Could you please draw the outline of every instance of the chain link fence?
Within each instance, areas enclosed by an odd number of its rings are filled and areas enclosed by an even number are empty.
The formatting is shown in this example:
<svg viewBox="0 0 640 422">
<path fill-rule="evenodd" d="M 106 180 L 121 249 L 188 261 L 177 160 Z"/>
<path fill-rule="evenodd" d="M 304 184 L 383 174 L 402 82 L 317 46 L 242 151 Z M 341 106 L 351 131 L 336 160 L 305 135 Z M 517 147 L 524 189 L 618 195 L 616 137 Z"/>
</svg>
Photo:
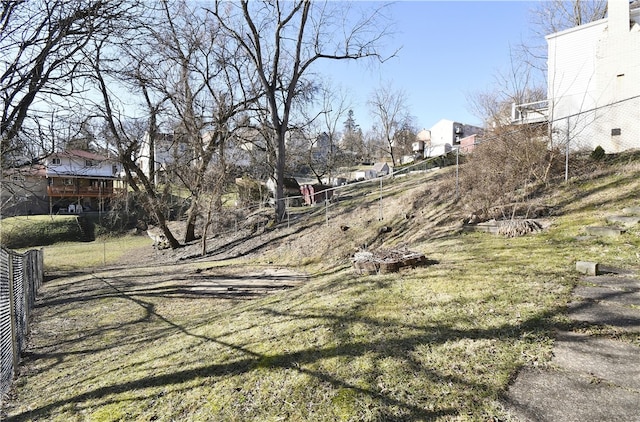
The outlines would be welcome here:
<svg viewBox="0 0 640 422">
<path fill-rule="evenodd" d="M 37 292 L 43 281 L 44 272 L 43 265 L 43 250 L 32 250 L 22 253 L 0 248 L 0 397 L 4 396 L 11 386 L 21 353 L 24 349 L 28 332 L 28 324 L 30 312 L 34 305 Z"/>
<path fill-rule="evenodd" d="M 282 223 L 288 226 L 302 220 L 316 218 L 322 214 L 326 226 L 331 220 L 344 212 L 344 207 L 352 207 L 369 203 L 367 210 L 362 212 L 367 214 L 367 219 L 381 221 L 385 219 L 385 198 L 392 194 L 394 182 L 406 175 L 423 175 L 427 178 L 431 171 L 456 163 L 456 156 L 455 153 L 445 156 L 433 157 L 426 159 L 391 170 L 391 174 L 387 174 L 341 184 L 337 186 L 330 186 L 317 183 L 301 185 L 301 195 L 290 195 L 282 199 L 285 203 L 285 214 Z M 366 187 L 363 194 L 363 187 Z"/>
<path fill-rule="evenodd" d="M 388 193 L 388 186 L 391 181 L 405 174 L 426 173 L 430 170 L 448 166 L 455 166 L 455 183 L 457 196 L 459 183 L 459 166 L 464 162 L 463 157 L 472 154 L 475 146 L 493 141 L 499 138 L 509 138 L 511 142 L 509 147 L 512 151 L 523 147 L 518 143 L 525 137 L 539 139 L 546 136 L 548 147 L 558 149 L 563 156 L 557 158 L 564 166 L 564 182 L 570 177 L 570 157 L 572 153 L 589 152 L 600 146 L 608 153 L 616 153 L 632 149 L 640 148 L 640 97 L 637 96 L 563 117 L 544 116 L 531 121 L 523 121 L 519 124 L 510 125 L 499 134 L 488 134 L 470 146 L 456 148 L 448 154 L 423 160 L 416 163 L 396 168 L 393 174 L 338 186 L 320 186 L 314 191 L 296 196 L 292 195 L 284 199 L 286 206 L 285 222 L 292 222 L 296 213 L 292 203 L 302 203 L 313 207 L 315 212 L 303 214 L 303 218 L 310 218 L 320 213 L 324 214 L 326 225 L 339 210 L 341 199 L 352 197 L 355 186 L 363 185 L 371 186 L 367 201 L 374 201 L 377 205 L 368 209 L 370 219 L 384 220 L 384 200 Z"/>
</svg>

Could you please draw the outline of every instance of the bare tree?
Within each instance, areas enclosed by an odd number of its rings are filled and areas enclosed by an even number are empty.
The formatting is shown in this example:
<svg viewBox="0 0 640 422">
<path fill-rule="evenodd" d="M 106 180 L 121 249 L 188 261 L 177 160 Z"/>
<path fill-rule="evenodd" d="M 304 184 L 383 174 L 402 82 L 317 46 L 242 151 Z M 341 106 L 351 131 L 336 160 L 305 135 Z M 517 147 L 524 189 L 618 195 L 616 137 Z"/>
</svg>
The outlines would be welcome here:
<svg viewBox="0 0 640 422">
<path fill-rule="evenodd" d="M 333 173 L 340 164 L 347 164 L 344 159 L 345 155 L 339 145 L 340 138 L 339 125 L 350 107 L 347 92 L 333 86 L 328 82 L 320 86 L 318 98 L 320 111 L 315 108 L 304 113 L 303 120 L 309 122 L 307 131 L 309 135 L 306 149 L 302 153 L 302 164 L 309 169 L 320 184 L 323 177 L 328 176 L 330 180 Z"/>
<path fill-rule="evenodd" d="M 413 155 L 413 144 L 416 140 L 417 133 L 417 129 L 413 118 L 407 117 L 402 123 L 401 127 L 394 133 L 394 149 L 401 162 L 403 157 Z"/>
<path fill-rule="evenodd" d="M 375 120 L 378 135 L 385 145 L 385 152 L 390 155 L 392 163 L 395 165 L 398 160 L 395 144 L 397 138 L 396 134 L 404 127 L 407 126 L 410 120 L 406 94 L 404 91 L 395 89 L 389 84 L 385 84 L 374 91 L 371 95 L 369 102 L 370 111 Z"/>
<path fill-rule="evenodd" d="M 125 112 L 126 106 L 115 93 L 119 89 L 128 89 L 131 94 L 139 94 L 140 103 L 147 112 L 145 129 L 153 143 L 158 132 L 158 120 L 168 98 L 155 90 L 155 84 L 159 78 L 152 63 L 154 56 L 152 52 L 153 28 L 159 24 L 157 11 L 146 9 L 140 15 L 132 17 L 131 21 L 119 28 L 118 36 L 111 34 L 93 40 L 93 48 L 84 55 L 85 62 L 89 64 L 94 88 L 101 99 L 93 104 L 90 113 L 105 122 L 105 137 L 111 146 L 115 148 L 125 173 L 126 181 L 133 191 L 133 196 L 142 201 L 147 213 L 152 217 L 171 248 L 176 248 L 181 245 L 168 227 L 167 192 L 157 189 L 153 172 L 149 174 L 142 169 L 138 160 L 142 137 L 140 131 L 132 131 L 131 119 Z"/>
<path fill-rule="evenodd" d="M 167 214 L 162 193 L 158 192 L 152 180 L 141 168 L 136 159 L 136 154 L 140 147 L 138 136 L 127 131 L 123 116 L 115 112 L 110 92 L 101 67 L 102 62 L 99 56 L 94 60 L 94 75 L 103 98 L 102 118 L 106 121 L 108 136 L 111 142 L 117 149 L 119 159 L 123 166 L 128 183 L 136 194 L 144 193 L 144 195 L 137 195 L 145 202 L 147 210 L 153 215 L 158 226 L 164 235 L 171 248 L 178 248 L 180 244 L 167 225 Z M 155 122 L 157 112 L 153 104 L 149 103 L 149 122 Z"/>
<path fill-rule="evenodd" d="M 253 1 L 243 0 L 231 3 L 226 1 L 218 0 L 211 11 L 223 29 L 243 53 L 250 58 L 252 67 L 264 92 L 264 97 L 269 114 L 268 122 L 273 135 L 269 140 L 275 165 L 274 179 L 276 183 L 275 202 L 276 219 L 280 221 L 285 216 L 284 183 L 286 159 L 286 133 L 289 128 L 290 117 L 296 102 L 308 98 L 309 90 L 314 84 L 304 77 L 310 74 L 312 65 L 317 61 L 327 59 L 332 60 L 373 58 L 382 59 L 380 45 L 387 35 L 387 25 L 380 21 L 383 17 L 381 8 L 356 17 L 343 7 L 351 4 L 335 2 L 313 2 L 305 0 L 297 0 L 289 2 Z M 345 34 L 338 39 L 336 34 Z"/>
<path fill-rule="evenodd" d="M 130 184 L 134 191 L 141 192 L 149 210 L 173 249 L 181 245 L 168 229 L 166 199 L 175 186 L 188 192 L 184 243 L 196 240 L 196 223 L 204 208 L 214 206 L 219 210 L 224 187 L 213 187 L 211 179 L 226 184 L 226 178 L 210 176 L 212 167 L 225 173 L 224 150 L 236 127 L 242 124 L 242 114 L 255 100 L 258 95 L 239 82 L 245 77 L 244 56 L 238 56 L 234 50 L 227 47 L 220 37 L 216 22 L 198 6 L 185 1 L 162 1 L 152 13 L 144 27 L 136 31 L 136 41 L 120 44 L 118 52 L 129 59 L 124 69 L 113 68 L 110 60 L 96 57 L 94 72 L 103 100 L 99 110 L 109 123 L 111 136 L 118 148 Z M 137 160 L 137 155 L 140 148 L 139 139 L 132 139 L 123 131 L 120 122 L 122 106 L 113 107 L 117 100 L 112 94 L 105 77 L 110 74 L 112 84 L 125 82 L 131 93 L 137 93 L 147 112 L 147 140 L 151 143 L 159 141 L 161 120 L 170 128 L 172 145 L 168 146 L 171 157 L 161 163 L 162 168 L 156 168 L 155 146 L 149 144 L 146 173 Z M 161 184 L 156 184 L 155 179 L 161 170 L 164 178 Z"/>
<path fill-rule="evenodd" d="M 540 85 L 542 81 L 535 78 L 534 69 L 526 62 L 519 59 L 512 50 L 510 58 L 510 67 L 505 71 L 498 71 L 494 77 L 494 83 L 486 89 L 468 94 L 469 108 L 472 113 L 484 121 L 486 127 L 504 126 L 511 124 L 512 105 L 540 101 L 546 99 L 546 88 Z"/>
<path fill-rule="evenodd" d="M 123 18 L 135 5 L 130 1 L 35 0 L 31 1 L 0 1 L 0 48 L 2 52 L 0 59 L 0 96 L 2 103 L 0 114 L 0 132 L 3 152 L 8 150 L 11 141 L 15 139 L 28 118 L 29 112 L 35 102 L 72 96 L 82 90 L 82 84 L 78 78 L 84 71 L 81 52 L 89 46 L 92 39 L 113 31 L 114 23 Z"/>
<path fill-rule="evenodd" d="M 247 59 L 226 46 L 217 21 L 198 7 L 192 8 L 188 2 L 181 1 L 170 4 L 163 0 L 162 5 L 167 30 L 161 32 L 158 44 L 168 72 L 159 88 L 166 94 L 178 119 L 178 134 L 183 137 L 179 142 L 183 142 L 189 152 L 190 162 L 174 166 L 174 173 L 190 194 L 190 205 L 186 215 L 185 243 L 194 240 L 196 220 L 202 209 L 201 199 L 206 190 L 215 196 L 210 203 L 220 209 L 221 196 L 224 192 L 224 187 L 211 188 L 211 183 L 205 183 L 205 178 L 212 164 L 218 173 L 225 168 L 224 154 L 226 145 L 236 128 L 243 125 L 244 112 L 255 104 L 261 92 L 258 85 L 242 84 L 251 78 L 245 71 Z M 222 183 L 227 179 L 217 176 L 209 179 Z M 170 72 L 174 69 L 178 70 L 175 75 Z"/>
</svg>

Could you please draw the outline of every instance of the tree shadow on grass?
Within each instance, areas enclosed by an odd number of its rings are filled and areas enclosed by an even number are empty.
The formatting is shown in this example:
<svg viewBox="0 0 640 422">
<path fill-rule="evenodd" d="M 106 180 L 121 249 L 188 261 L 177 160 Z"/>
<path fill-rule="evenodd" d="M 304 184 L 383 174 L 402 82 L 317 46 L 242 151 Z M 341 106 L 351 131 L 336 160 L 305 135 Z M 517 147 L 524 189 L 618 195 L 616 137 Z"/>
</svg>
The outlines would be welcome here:
<svg viewBox="0 0 640 422">
<path fill-rule="evenodd" d="M 339 375 L 318 369 L 318 363 L 326 359 L 337 358 L 355 359 L 365 355 L 374 355 L 378 362 L 389 359 L 405 363 L 409 371 L 434 383 L 452 384 L 474 391 L 484 391 L 492 387 L 473 382 L 462 376 L 456 376 L 428 366 L 412 357 L 410 352 L 418 345 L 436 345 L 463 339 L 508 339 L 519 340 L 526 334 L 536 333 L 548 335 L 553 317 L 563 309 L 556 309 L 536 315 L 522 322 L 484 329 L 461 329 L 444 323 L 409 324 L 363 316 L 360 308 L 367 303 L 356 303 L 347 309 L 338 310 L 334 313 L 299 313 L 264 307 L 259 310 L 273 320 L 301 320 L 320 321 L 331 330 L 337 343 L 318 347 L 314 346 L 295 351 L 280 351 L 272 353 L 258 353 L 245 344 L 226 340 L 229 334 L 259 326 L 260 322 L 211 337 L 201 334 L 158 313 L 154 304 L 144 299 L 145 293 L 131 292 L 107 279 L 101 279 L 117 295 L 143 308 L 143 316 L 130 324 L 135 324 L 153 319 L 161 321 L 164 328 L 148 333 L 157 339 L 177 332 L 237 353 L 241 357 L 231 362 L 218 363 L 176 370 L 168 374 L 146 376 L 135 380 L 94 388 L 11 417 L 6 421 L 17 421 L 49 418 L 59 409 L 86 402 L 116 396 L 105 400 L 112 402 L 125 401 L 131 398 L 117 398 L 118 395 L 148 388 L 186 385 L 197 379 L 235 376 L 249 373 L 259 369 L 284 369 L 298 372 L 337 389 L 349 389 L 369 398 L 384 407 L 399 409 L 403 420 L 429 420 L 441 417 L 456 417 L 461 410 L 452 406 L 431 410 L 426 403 L 404 398 L 372 383 L 367 387 L 349 381 Z M 384 344 L 369 338 L 354 339 L 347 329 L 355 324 L 362 324 L 370 328 L 371 332 L 378 330 L 402 333 L 392 337 L 386 337 Z M 139 340 L 141 346 L 153 340 L 147 336 Z M 34 359 L 46 357 L 34 355 Z"/>
</svg>

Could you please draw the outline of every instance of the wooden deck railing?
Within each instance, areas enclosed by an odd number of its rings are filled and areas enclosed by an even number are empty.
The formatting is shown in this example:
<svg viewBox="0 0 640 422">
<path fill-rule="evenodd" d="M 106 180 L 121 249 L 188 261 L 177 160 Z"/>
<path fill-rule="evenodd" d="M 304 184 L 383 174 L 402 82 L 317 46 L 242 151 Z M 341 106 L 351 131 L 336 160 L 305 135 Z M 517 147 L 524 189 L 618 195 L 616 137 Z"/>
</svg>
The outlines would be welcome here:
<svg viewBox="0 0 640 422">
<path fill-rule="evenodd" d="M 114 195 L 114 189 L 111 187 L 104 188 L 94 187 L 80 187 L 69 185 L 63 186 L 47 186 L 47 194 L 52 197 L 78 196 L 89 197 L 110 197 Z"/>
</svg>

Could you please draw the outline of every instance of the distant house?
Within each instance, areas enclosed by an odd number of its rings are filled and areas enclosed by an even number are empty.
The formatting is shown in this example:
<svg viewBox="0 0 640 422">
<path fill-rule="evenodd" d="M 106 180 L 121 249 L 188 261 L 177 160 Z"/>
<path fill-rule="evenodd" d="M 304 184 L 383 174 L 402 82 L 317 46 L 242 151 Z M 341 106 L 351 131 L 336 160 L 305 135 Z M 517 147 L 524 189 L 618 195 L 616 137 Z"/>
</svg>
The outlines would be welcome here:
<svg viewBox="0 0 640 422">
<path fill-rule="evenodd" d="M 74 213 L 92 210 L 105 210 L 114 194 L 114 183 L 119 177 L 121 166 L 116 160 L 83 150 L 69 150 L 48 155 L 37 163 L 11 169 L 3 172 L 3 214 L 8 215 L 55 212 L 69 212 Z"/>
<path fill-rule="evenodd" d="M 356 181 L 360 181 L 372 179 L 377 177 L 376 172 L 372 169 L 367 169 L 365 170 L 359 170 L 352 173 L 352 177 L 351 179 Z"/>
<path fill-rule="evenodd" d="M 0 213 L 4 216 L 22 215 L 47 213 L 49 208 L 49 203 L 47 193 L 47 188 L 46 171 L 44 166 L 40 164 L 28 164 L 7 169 L 2 172 L 2 185 L 0 191 Z"/>
<path fill-rule="evenodd" d="M 481 133 L 483 129 L 480 127 L 461 123 L 445 119 L 440 119 L 430 130 L 430 136 L 431 146 L 449 144 L 453 147 L 455 147 L 459 145 L 462 138 L 475 134 Z"/>
<path fill-rule="evenodd" d="M 479 134 L 472 134 L 472 135 L 465 137 L 460 140 L 460 144 L 459 149 L 461 153 L 469 153 L 473 151 L 476 146 L 479 142 Z"/>
<path fill-rule="evenodd" d="M 137 163 L 140 168 L 146 177 L 150 177 L 153 168 L 154 183 L 160 183 L 166 176 L 172 166 L 181 165 L 190 165 L 190 151 L 188 144 L 172 133 L 157 133 L 152 140 L 149 133 L 145 132 L 141 145 L 140 154 Z"/>
<path fill-rule="evenodd" d="M 114 183 L 119 177 L 121 166 L 117 160 L 86 151 L 78 150 L 72 150 L 51 154 L 45 158 L 44 165 L 47 182 L 47 194 L 50 200 L 50 206 L 67 207 L 67 211 L 76 212 L 85 210 L 103 210 L 115 194 Z M 74 209 L 69 208 L 70 204 L 75 204 Z"/>
<path fill-rule="evenodd" d="M 419 155 L 423 155 L 426 146 L 431 144 L 431 133 L 428 129 L 424 129 L 418 132 L 416 136 L 416 140 L 412 144 L 412 152 Z"/>
<path fill-rule="evenodd" d="M 283 187 L 285 194 L 294 195 L 299 194 L 300 190 L 300 186 L 296 179 L 292 177 L 284 177 L 284 183 Z M 271 177 L 266 183 L 267 188 L 272 192 L 275 192 L 276 188 L 276 183 Z"/>
<path fill-rule="evenodd" d="M 450 143 L 446 143 L 442 144 L 433 144 L 425 147 L 424 156 L 426 158 L 439 157 L 447 154 L 452 151 L 452 147 Z"/>
<path fill-rule="evenodd" d="M 375 176 L 378 177 L 389 175 L 391 170 L 390 169 L 389 165 L 385 162 L 381 162 L 379 163 L 375 163 L 372 170 L 375 172 Z"/>
<path fill-rule="evenodd" d="M 460 147 L 462 139 L 475 135 L 480 134 L 484 131 L 480 127 L 445 119 L 441 119 L 428 131 L 425 129 L 418 134 L 418 139 L 424 140 L 424 158 L 436 157 L 445 155 L 454 149 Z"/>
<path fill-rule="evenodd" d="M 512 122 L 517 123 L 530 123 L 542 120 L 551 122 L 551 133 L 555 144 L 568 142 L 571 149 L 585 149 L 592 150 L 599 145 L 607 152 L 617 152 L 640 147 L 640 9 L 637 2 L 630 4 L 627 0 L 608 1 L 608 14 L 606 18 L 548 35 L 546 39 L 548 44 L 548 75 L 547 100 L 536 103 L 513 105 Z"/>
<path fill-rule="evenodd" d="M 267 173 L 272 172 L 267 163 L 267 142 L 262 132 L 254 128 L 244 128 L 236 130 L 226 146 L 225 153 L 227 157 L 227 162 L 232 163 L 239 168 L 245 173 L 252 175 L 252 177 L 261 178 Z"/>
</svg>

